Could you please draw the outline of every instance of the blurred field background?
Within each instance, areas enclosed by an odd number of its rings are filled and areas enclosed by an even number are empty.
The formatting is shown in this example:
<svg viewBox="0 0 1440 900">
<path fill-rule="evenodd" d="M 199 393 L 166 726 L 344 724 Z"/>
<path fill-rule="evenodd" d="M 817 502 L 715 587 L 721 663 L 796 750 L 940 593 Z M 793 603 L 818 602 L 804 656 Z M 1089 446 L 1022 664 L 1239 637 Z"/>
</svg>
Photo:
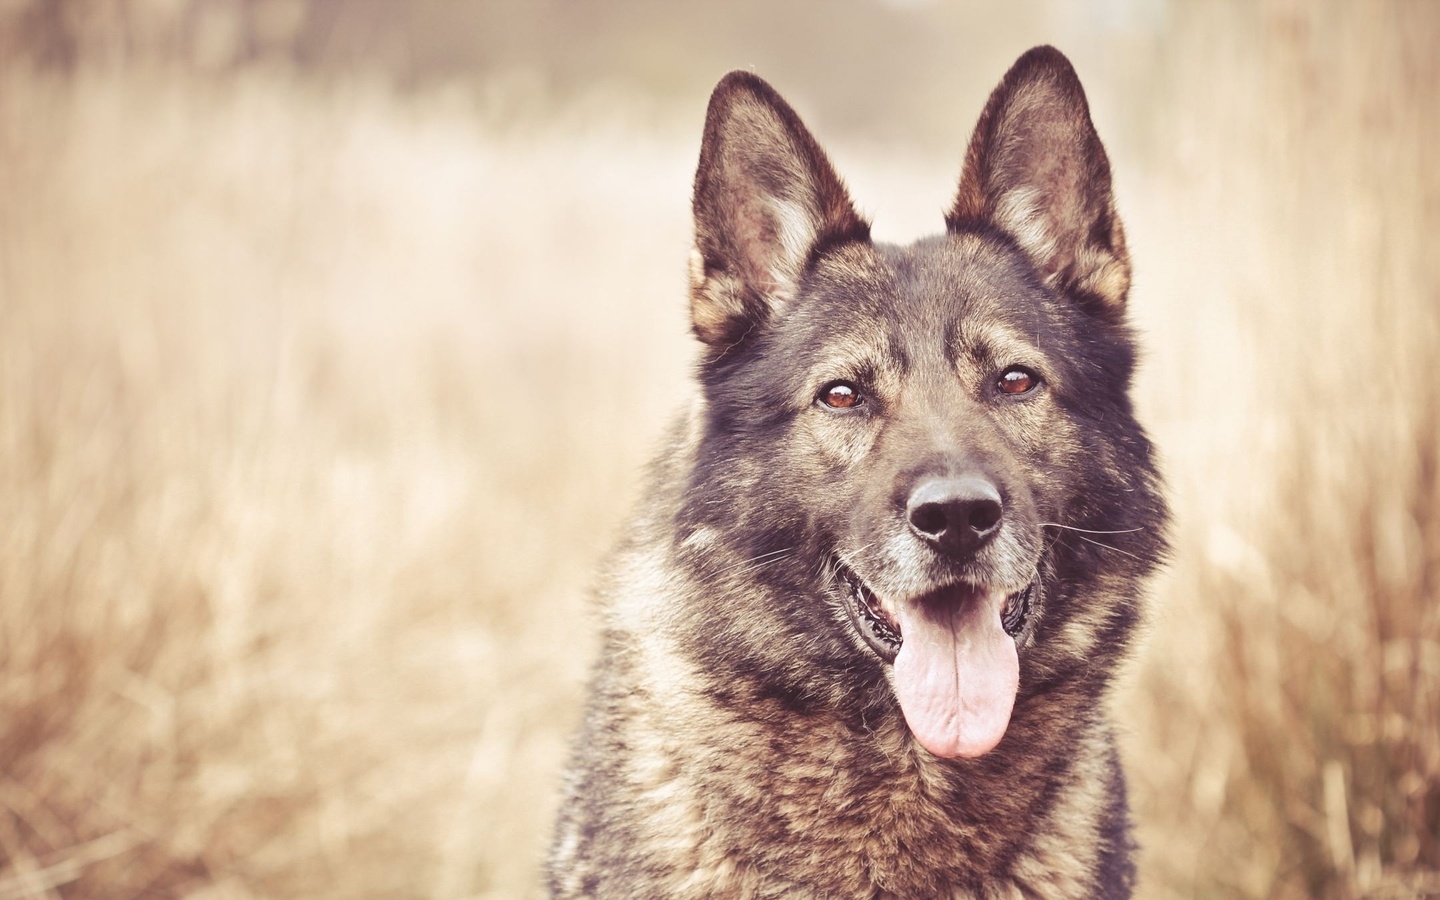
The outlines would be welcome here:
<svg viewBox="0 0 1440 900">
<path fill-rule="evenodd" d="M 566 747 L 591 651 L 586 586 L 632 504 L 640 468 L 686 390 L 685 264 L 690 183 L 709 86 L 730 68 L 753 67 L 791 99 L 827 147 L 883 240 L 937 231 L 982 100 L 1020 51 L 1052 41 L 1075 61 L 1111 155 L 1138 271 L 1132 306 L 1148 350 L 1136 393 L 1164 455 L 1178 514 L 1175 561 L 1156 585 L 1151 634 L 1116 699 L 1144 852 L 1142 897 L 1403 897 L 1440 895 L 1440 5 L 1416 1 L 1183 3 L 1161 0 L 989 5 L 916 0 L 721 4 L 288 0 L 0 0 L 0 898 L 533 897 Z"/>
</svg>

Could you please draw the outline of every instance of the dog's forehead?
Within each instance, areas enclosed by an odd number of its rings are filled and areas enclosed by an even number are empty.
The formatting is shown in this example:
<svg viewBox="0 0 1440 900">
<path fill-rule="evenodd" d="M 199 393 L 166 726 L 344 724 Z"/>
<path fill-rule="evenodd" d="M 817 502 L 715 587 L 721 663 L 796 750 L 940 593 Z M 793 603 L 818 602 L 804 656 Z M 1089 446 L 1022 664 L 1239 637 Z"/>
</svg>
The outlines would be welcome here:
<svg viewBox="0 0 1440 900">
<path fill-rule="evenodd" d="M 896 281 L 896 291 L 890 310 L 892 315 L 912 320 L 919 310 L 933 310 L 953 322 L 982 320 L 1004 322 L 1030 314 L 1037 306 L 1043 293 L 1034 273 L 1017 251 L 995 238 L 976 233 L 962 233 L 921 240 L 908 246 L 882 248 Z"/>
<path fill-rule="evenodd" d="M 993 344 L 1011 334 L 1032 332 L 1044 313 L 1045 290 L 1023 256 L 1001 240 L 985 234 L 964 233 L 926 238 L 906 246 L 870 245 L 846 249 L 821 261 L 814 274 L 807 318 L 847 322 L 851 328 L 878 333 L 901 329 L 913 335 L 926 332 L 960 344 Z"/>
</svg>

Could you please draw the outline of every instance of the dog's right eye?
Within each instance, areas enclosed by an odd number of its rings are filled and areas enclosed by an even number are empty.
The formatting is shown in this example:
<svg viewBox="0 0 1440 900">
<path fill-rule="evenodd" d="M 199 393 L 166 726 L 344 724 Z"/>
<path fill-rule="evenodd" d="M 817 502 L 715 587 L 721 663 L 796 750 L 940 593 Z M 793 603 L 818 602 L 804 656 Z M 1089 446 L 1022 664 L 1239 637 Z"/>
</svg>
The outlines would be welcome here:
<svg viewBox="0 0 1440 900">
<path fill-rule="evenodd" d="M 861 404 L 863 398 L 857 387 L 849 382 L 837 381 L 829 384 L 822 388 L 817 399 L 821 403 L 828 408 L 840 410 L 853 408 Z"/>
<path fill-rule="evenodd" d="M 1022 366 L 1011 366 L 1002 372 L 996 381 L 996 388 L 1001 392 L 1008 395 L 1019 397 L 1032 393 L 1042 382 L 1039 375 Z"/>
</svg>

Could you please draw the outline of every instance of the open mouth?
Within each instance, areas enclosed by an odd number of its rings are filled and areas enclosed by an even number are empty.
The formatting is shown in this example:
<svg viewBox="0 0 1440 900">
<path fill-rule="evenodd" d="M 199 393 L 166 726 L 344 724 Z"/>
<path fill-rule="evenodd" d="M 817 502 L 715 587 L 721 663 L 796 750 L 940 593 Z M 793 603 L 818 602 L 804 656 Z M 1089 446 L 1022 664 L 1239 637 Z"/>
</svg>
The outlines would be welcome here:
<svg viewBox="0 0 1440 900">
<path fill-rule="evenodd" d="M 875 594 L 852 569 L 837 561 L 836 571 L 847 588 L 847 608 L 853 625 L 869 646 L 886 662 L 894 662 L 904 640 L 897 613 Z M 1005 633 L 1017 639 L 1028 623 L 1037 582 L 1033 581 L 1022 589 L 1007 596 L 1001 615 L 1001 623 Z"/>
<path fill-rule="evenodd" d="M 936 758 L 976 758 L 995 748 L 1006 732 L 1019 687 L 1018 639 L 1030 618 L 1036 585 L 1035 581 L 1012 593 L 958 582 L 921 595 L 890 603 L 873 593 L 855 572 L 837 562 L 837 572 L 847 587 L 847 606 L 853 626 L 875 653 L 890 665 L 889 677 L 898 705 L 915 740 Z"/>
</svg>

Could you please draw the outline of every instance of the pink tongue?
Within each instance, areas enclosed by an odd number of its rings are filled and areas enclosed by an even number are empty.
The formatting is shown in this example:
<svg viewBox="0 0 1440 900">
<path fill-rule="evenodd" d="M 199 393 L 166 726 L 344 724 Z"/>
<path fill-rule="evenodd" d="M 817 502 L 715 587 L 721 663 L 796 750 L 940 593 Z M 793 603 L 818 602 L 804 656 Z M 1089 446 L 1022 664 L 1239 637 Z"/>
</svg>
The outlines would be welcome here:
<svg viewBox="0 0 1440 900">
<path fill-rule="evenodd" d="M 993 749 L 1005 735 L 1019 682 L 1018 656 L 1014 641 L 1002 628 L 1003 595 L 965 591 L 923 603 L 900 603 L 896 611 L 903 642 L 894 664 L 895 689 L 906 720 L 919 743 L 938 758 L 977 757 Z"/>
</svg>

